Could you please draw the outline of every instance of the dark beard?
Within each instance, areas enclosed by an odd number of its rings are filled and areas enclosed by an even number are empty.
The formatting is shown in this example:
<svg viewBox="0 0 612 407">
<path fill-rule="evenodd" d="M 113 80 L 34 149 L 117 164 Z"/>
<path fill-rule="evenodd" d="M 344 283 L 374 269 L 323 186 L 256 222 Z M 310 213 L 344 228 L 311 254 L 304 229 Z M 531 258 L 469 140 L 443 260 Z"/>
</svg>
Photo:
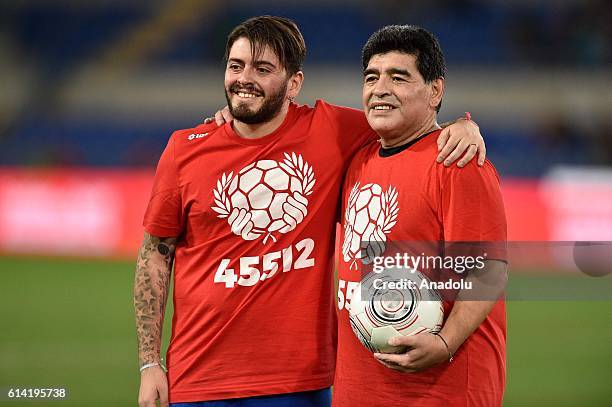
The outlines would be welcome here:
<svg viewBox="0 0 612 407">
<path fill-rule="evenodd" d="M 247 87 L 241 88 L 235 83 L 231 86 L 229 91 L 226 89 L 225 93 L 227 104 L 233 117 L 237 120 L 246 124 L 258 124 L 268 122 L 278 115 L 283 106 L 288 83 L 284 83 L 282 87 L 276 92 L 267 97 L 263 91 L 253 89 L 253 87 Z M 231 102 L 230 94 L 239 90 L 243 90 L 252 92 L 255 91 L 264 97 L 263 103 L 258 110 L 253 111 L 243 103 L 239 103 L 234 107 Z"/>
</svg>

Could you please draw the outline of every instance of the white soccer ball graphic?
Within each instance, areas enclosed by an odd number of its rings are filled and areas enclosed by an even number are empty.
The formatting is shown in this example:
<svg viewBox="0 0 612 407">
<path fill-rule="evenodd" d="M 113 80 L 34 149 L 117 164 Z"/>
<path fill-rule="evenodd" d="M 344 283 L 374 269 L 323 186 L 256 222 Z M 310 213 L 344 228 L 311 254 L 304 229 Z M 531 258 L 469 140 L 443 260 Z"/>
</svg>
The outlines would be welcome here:
<svg viewBox="0 0 612 407">
<path fill-rule="evenodd" d="M 360 188 L 358 182 L 353 188 L 349 196 L 345 213 L 345 230 L 343 246 L 343 257 L 346 262 L 351 261 L 351 268 L 355 267 L 356 260 L 360 258 L 363 263 L 370 263 L 374 257 L 382 255 L 385 249 L 386 236 L 396 223 L 398 210 L 396 189 L 391 187 L 385 192 L 379 184 L 367 184 Z"/>
<path fill-rule="evenodd" d="M 223 175 L 214 191 L 215 205 L 211 208 L 218 213 L 220 218 L 227 218 L 233 233 L 240 235 L 246 240 L 253 240 L 265 235 L 263 244 L 270 238 L 276 241 L 273 232 L 286 233 L 296 227 L 304 218 L 307 214 L 308 201 L 306 196 L 311 194 L 315 182 L 313 169 L 302 159 L 301 155 L 294 155 L 285 154 L 285 161 L 279 162 L 272 160 L 259 160 L 243 168 L 236 174 Z"/>
<path fill-rule="evenodd" d="M 419 289 L 421 282 L 427 278 L 421 272 L 402 269 L 387 269 L 381 273 L 370 272 L 355 289 L 349 308 L 351 328 L 362 344 L 372 352 L 401 353 L 405 351 L 405 347 L 395 347 L 387 344 L 391 337 L 402 335 L 409 336 L 428 331 L 437 332 L 441 329 L 444 315 L 442 302 L 436 290 L 427 288 Z M 401 282 L 406 285 L 399 287 L 389 287 L 390 282 L 394 283 Z M 410 287 L 408 281 L 413 281 L 415 285 Z"/>
</svg>

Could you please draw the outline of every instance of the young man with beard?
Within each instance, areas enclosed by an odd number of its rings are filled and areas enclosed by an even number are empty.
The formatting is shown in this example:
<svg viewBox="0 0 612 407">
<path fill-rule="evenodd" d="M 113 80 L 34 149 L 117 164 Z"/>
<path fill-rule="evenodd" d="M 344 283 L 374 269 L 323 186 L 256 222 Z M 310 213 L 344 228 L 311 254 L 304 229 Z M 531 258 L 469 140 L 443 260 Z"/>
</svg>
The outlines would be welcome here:
<svg viewBox="0 0 612 407">
<path fill-rule="evenodd" d="M 151 198 L 144 218 L 145 238 L 139 254 L 134 291 L 141 377 L 139 405 L 153 406 L 158 398 L 162 404 L 199 402 L 203 405 L 271 405 L 314 406 L 329 405 L 335 360 L 335 318 L 332 279 L 335 223 L 340 199 L 341 179 L 350 158 L 375 135 L 360 111 L 318 101 L 314 107 L 293 104 L 303 82 L 304 39 L 292 20 L 266 16 L 249 19 L 231 31 L 226 46 L 225 90 L 227 101 L 235 120 L 220 127 L 205 125 L 174 132 L 158 164 Z M 161 329 L 173 263 L 174 267 L 174 311 L 171 342 L 167 355 L 168 373 L 163 372 L 160 359 Z M 476 127 L 464 122 L 453 129 L 466 135 L 450 144 L 454 155 L 470 150 L 463 160 L 472 158 L 481 139 Z"/>
<path fill-rule="evenodd" d="M 379 406 L 388 405 L 443 406 L 501 406 L 505 382 L 505 304 L 499 297 L 506 281 L 505 249 L 506 223 L 498 176 L 492 164 L 487 161 L 482 169 L 471 163 L 462 170 L 436 165 L 434 161 L 437 154 L 436 139 L 441 131 L 436 119 L 444 93 L 445 61 L 438 42 L 430 32 L 414 26 L 387 26 L 372 35 L 364 47 L 362 58 L 364 77 L 362 103 L 368 122 L 381 138 L 380 143 L 372 142 L 357 153 L 347 172 L 343 193 L 344 204 L 342 255 L 339 266 L 338 352 L 333 397 L 334 406 Z M 485 255 L 483 270 L 471 272 L 467 278 L 474 283 L 473 292 L 460 291 L 456 301 L 444 300 L 445 320 L 438 335 L 427 332 L 409 336 L 398 336 L 389 340 L 389 345 L 406 347 L 409 351 L 399 354 L 372 353 L 362 345 L 350 325 L 351 297 L 367 269 L 360 260 L 370 254 L 359 250 L 373 246 L 374 253 L 393 257 L 399 248 L 418 256 L 423 248 L 436 248 L 436 254 L 466 255 Z M 368 199 L 375 193 L 384 197 L 373 223 Z M 434 280 L 440 270 L 421 270 Z M 487 256 L 478 249 L 481 245 L 488 250 Z M 437 253 L 441 241 L 445 248 Z"/>
</svg>

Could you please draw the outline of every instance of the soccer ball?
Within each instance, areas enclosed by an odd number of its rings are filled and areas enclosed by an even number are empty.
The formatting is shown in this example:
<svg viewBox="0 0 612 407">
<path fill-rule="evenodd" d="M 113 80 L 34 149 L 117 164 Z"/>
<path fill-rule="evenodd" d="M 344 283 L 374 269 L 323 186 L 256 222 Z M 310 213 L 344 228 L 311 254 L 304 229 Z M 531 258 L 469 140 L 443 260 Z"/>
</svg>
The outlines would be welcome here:
<svg viewBox="0 0 612 407">
<path fill-rule="evenodd" d="M 283 206 L 290 194 L 301 189 L 300 181 L 297 177 L 287 174 L 275 160 L 260 160 L 242 169 L 233 179 L 228 188 L 228 194 L 233 208 L 246 209 L 251 213 L 255 231 L 262 232 L 272 232 L 280 229 L 287 224 L 283 219 Z"/>
<path fill-rule="evenodd" d="M 428 280 L 423 274 L 416 270 L 392 268 L 384 270 L 382 273 L 370 272 L 355 289 L 349 308 L 350 322 L 352 330 L 363 345 L 372 352 L 397 353 L 402 353 L 406 351 L 405 347 L 390 346 L 387 341 L 392 337 L 402 335 L 409 336 L 428 331 L 433 332 L 440 332 L 444 314 L 441 298 L 435 289 L 420 288 L 422 282 Z"/>
<path fill-rule="evenodd" d="M 346 228 L 345 239 L 348 244 L 344 256 L 344 261 L 349 261 L 353 258 L 361 258 L 362 242 L 366 242 L 372 240 L 378 240 L 372 237 L 377 226 L 383 227 L 384 218 L 382 209 L 383 205 L 383 192 L 381 187 L 376 184 L 367 184 L 360 188 L 355 197 L 350 203 L 347 211 L 346 222 L 351 227 Z"/>
</svg>

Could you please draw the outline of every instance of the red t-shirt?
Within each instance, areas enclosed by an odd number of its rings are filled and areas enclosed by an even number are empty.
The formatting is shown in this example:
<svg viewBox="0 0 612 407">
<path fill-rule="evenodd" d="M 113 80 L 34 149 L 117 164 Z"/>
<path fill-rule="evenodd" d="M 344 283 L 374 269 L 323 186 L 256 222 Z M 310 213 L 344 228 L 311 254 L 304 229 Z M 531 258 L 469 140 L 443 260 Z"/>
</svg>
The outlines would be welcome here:
<svg viewBox="0 0 612 407">
<path fill-rule="evenodd" d="M 498 176 L 493 166 L 487 160 L 481 169 L 472 161 L 462 170 L 455 166 L 447 168 L 434 162 L 437 152 L 436 140 L 440 132 L 436 130 L 399 153 L 386 157 L 379 156 L 380 143 L 373 142 L 358 153 L 349 167 L 343 191 L 343 220 L 339 244 L 338 351 L 333 397 L 334 406 L 386 406 L 390 405 L 441 406 L 489 406 L 501 405 L 505 383 L 505 345 L 506 331 L 505 302 L 498 301 L 486 319 L 458 350 L 452 363 L 444 363 L 418 373 L 405 374 L 389 369 L 380 364 L 360 342 L 350 327 L 348 308 L 355 288 L 361 277 L 361 261 L 355 262 L 359 245 L 353 242 L 351 229 L 364 236 L 369 234 L 368 229 L 384 224 L 384 237 L 364 238 L 364 241 L 408 242 L 471 242 L 490 241 L 503 243 L 506 238 L 506 223 Z M 381 207 L 366 202 L 369 196 L 386 195 Z M 444 301 L 445 317 L 449 314 L 453 303 Z M 494 258 L 504 260 L 504 250 L 500 247 Z M 355 214 L 350 210 L 362 207 L 370 211 L 358 210 Z M 377 216 L 384 212 L 384 219 Z"/>
<path fill-rule="evenodd" d="M 151 198 L 144 219 L 145 231 L 154 236 L 180 236 L 175 258 L 174 309 L 171 341 L 167 355 L 170 402 L 201 401 L 285 393 L 325 388 L 332 384 L 335 360 L 336 324 L 333 300 L 333 241 L 335 220 L 339 209 L 342 175 L 355 152 L 374 136 L 361 111 L 331 105 L 318 100 L 314 108 L 292 104 L 282 125 L 273 133 L 258 139 L 240 138 L 229 123 L 216 129 L 206 125 L 174 132 L 159 162 Z"/>
</svg>

